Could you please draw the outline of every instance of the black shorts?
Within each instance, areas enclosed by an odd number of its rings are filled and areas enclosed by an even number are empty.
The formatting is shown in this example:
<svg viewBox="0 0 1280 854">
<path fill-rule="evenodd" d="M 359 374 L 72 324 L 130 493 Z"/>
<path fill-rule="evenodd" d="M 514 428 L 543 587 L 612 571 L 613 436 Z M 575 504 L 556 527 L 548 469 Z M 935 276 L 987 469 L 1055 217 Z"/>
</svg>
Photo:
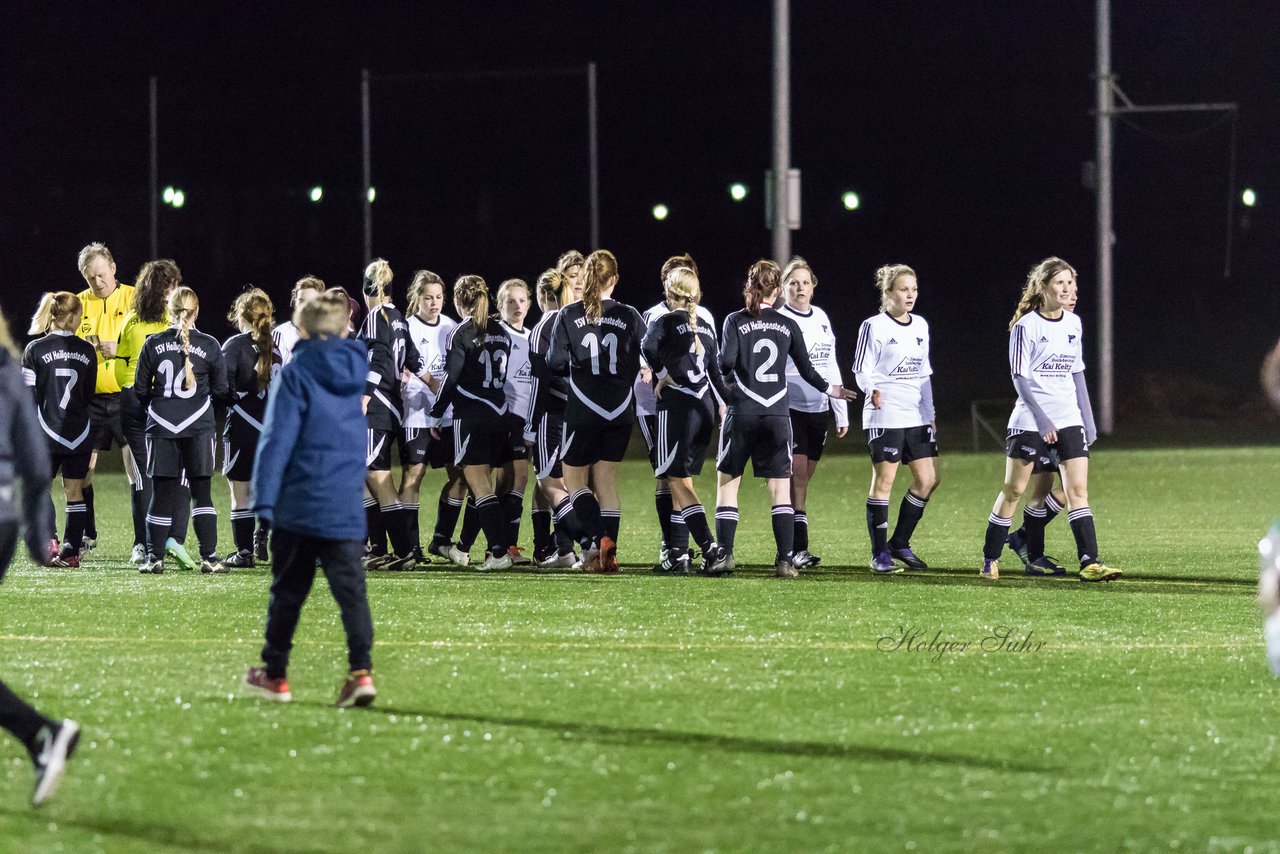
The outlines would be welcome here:
<svg viewBox="0 0 1280 854">
<path fill-rule="evenodd" d="M 790 478 L 792 474 L 791 453 L 792 441 L 790 416 L 786 415 L 744 415 L 730 412 L 722 426 L 717 461 L 717 470 L 732 477 L 740 477 L 744 472 L 749 459 L 756 478 Z"/>
<path fill-rule="evenodd" d="M 120 393 L 97 393 L 90 399 L 89 410 L 91 429 L 91 445 L 93 450 L 106 451 L 112 449 L 113 445 L 123 448 L 128 446 L 123 427 L 120 406 Z"/>
<path fill-rule="evenodd" d="M 675 397 L 668 408 L 660 409 L 656 417 L 657 464 L 654 470 L 657 477 L 684 478 L 696 476 L 701 473 L 714 428 L 716 403 L 709 393 L 700 399 L 677 392 L 667 391 Z"/>
<path fill-rule="evenodd" d="M 509 442 L 508 431 L 501 417 L 495 415 L 475 418 L 463 418 L 456 415 L 453 422 L 454 464 L 458 466 L 480 465 L 498 468 L 509 459 L 508 446 Z"/>
<path fill-rule="evenodd" d="M 509 462 L 529 459 L 529 447 L 524 441 L 525 420 L 517 415 L 509 412 L 502 415 L 502 421 L 507 433 L 508 438 L 504 464 Z"/>
<path fill-rule="evenodd" d="M 794 455 L 802 455 L 813 461 L 820 460 L 828 437 L 829 425 L 828 412 L 813 413 L 796 410 L 790 410 L 790 416 L 792 431 L 792 450 Z"/>
<path fill-rule="evenodd" d="M 656 415 L 637 414 L 636 419 L 639 425 L 646 447 L 651 467 L 656 471 L 658 467 L 657 444 L 658 419 Z"/>
<path fill-rule="evenodd" d="M 59 453 L 57 447 L 51 449 L 51 457 L 52 475 L 55 476 L 61 471 L 63 478 L 70 480 L 82 480 L 88 476 L 92 452 L 87 444 L 83 451 L 68 453 Z"/>
<path fill-rule="evenodd" d="M 1006 457 L 1032 463 L 1034 474 L 1058 471 L 1061 462 L 1077 458 L 1088 458 L 1088 445 L 1085 439 L 1083 426 L 1072 426 L 1057 431 L 1058 441 L 1049 446 L 1038 432 L 1008 430 L 1006 441 Z"/>
<path fill-rule="evenodd" d="M 927 424 L 908 428 L 872 428 L 864 431 L 870 456 L 873 463 L 888 462 L 897 463 L 901 462 L 910 463 L 916 460 L 935 457 L 939 455 L 932 427 Z"/>
<path fill-rule="evenodd" d="M 391 470 L 392 452 L 392 445 L 403 441 L 399 429 L 385 429 L 368 427 L 366 431 L 366 467 L 369 472 L 387 471 Z"/>
<path fill-rule="evenodd" d="M 536 428 L 536 440 L 532 450 L 532 462 L 536 471 L 535 475 L 538 480 L 550 478 L 558 479 L 563 477 L 563 473 L 560 454 L 560 448 L 563 435 L 563 414 L 549 411 L 544 413 Z"/>
<path fill-rule="evenodd" d="M 424 427 L 404 427 L 402 436 L 399 443 L 399 457 L 401 466 L 406 468 L 417 465 L 422 465 L 426 463 L 429 448 L 432 442 L 430 430 Z"/>
<path fill-rule="evenodd" d="M 630 413 L 626 413 L 613 422 L 595 418 L 572 422 L 566 419 L 564 423 L 561 455 L 563 466 L 584 467 L 600 462 L 618 462 L 623 459 L 630 441 L 633 423 Z"/>
<path fill-rule="evenodd" d="M 430 430 L 427 431 L 429 437 L 427 447 L 425 463 L 432 469 L 448 468 L 454 466 L 454 426 L 450 425 L 437 428 L 440 435 L 440 439 L 430 436 Z"/>
<path fill-rule="evenodd" d="M 233 481 L 251 481 L 256 451 L 260 435 L 258 430 L 238 417 L 229 417 L 223 439 L 223 465 L 222 472 L 227 479 Z"/>
<path fill-rule="evenodd" d="M 211 477 L 215 469 L 214 459 L 216 438 L 212 432 L 189 437 L 175 438 L 147 436 L 148 476 L 178 478 L 184 476 L 191 478 Z"/>
</svg>

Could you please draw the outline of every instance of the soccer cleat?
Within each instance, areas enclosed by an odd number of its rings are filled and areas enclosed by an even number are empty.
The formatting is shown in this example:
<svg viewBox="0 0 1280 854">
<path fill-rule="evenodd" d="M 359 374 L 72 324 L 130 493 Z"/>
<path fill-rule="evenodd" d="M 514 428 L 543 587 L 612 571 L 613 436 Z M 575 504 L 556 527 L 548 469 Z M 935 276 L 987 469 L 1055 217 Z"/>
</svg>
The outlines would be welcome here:
<svg viewBox="0 0 1280 854">
<path fill-rule="evenodd" d="M 574 570 L 587 571 L 598 571 L 600 550 L 598 545 L 594 543 L 583 551 L 581 557 L 573 566 Z"/>
<path fill-rule="evenodd" d="M 578 559 L 576 554 L 572 551 L 565 554 L 558 554 L 553 550 L 550 556 L 538 562 L 538 567 L 549 568 L 571 568 L 576 564 Z"/>
<path fill-rule="evenodd" d="M 446 543 L 442 543 L 432 542 L 427 549 L 428 554 L 438 557 L 447 562 L 451 561 L 449 553 L 450 544 Z"/>
<path fill-rule="evenodd" d="M 775 562 L 775 576 L 781 578 L 785 578 L 789 579 L 796 578 L 801 574 L 788 557 L 778 557 Z"/>
<path fill-rule="evenodd" d="M 42 727 L 36 737 L 40 749 L 33 757 L 36 774 L 35 784 L 31 801 L 33 806 L 39 806 L 55 793 L 65 771 L 66 761 L 74 754 L 80 735 L 80 726 L 70 719 L 64 719 L 56 728 Z"/>
<path fill-rule="evenodd" d="M 458 566 L 465 567 L 470 564 L 470 557 L 469 552 L 464 551 L 455 544 L 450 544 L 447 550 L 448 560 Z"/>
<path fill-rule="evenodd" d="M 987 559 L 984 558 L 983 566 L 980 572 L 980 578 L 984 580 L 994 581 L 999 579 L 999 564 L 997 560 Z"/>
<path fill-rule="evenodd" d="M 252 551 L 238 551 L 230 554 L 223 560 L 224 566 L 235 568 L 252 568 L 256 566 L 256 560 Z"/>
<path fill-rule="evenodd" d="M 139 568 L 140 574 L 154 574 L 158 575 L 164 573 L 164 565 L 163 560 L 154 556 L 148 555 L 145 561 Z"/>
<path fill-rule="evenodd" d="M 722 545 L 714 544 L 704 553 L 699 573 L 702 575 L 716 577 L 730 574 L 735 570 L 732 561 L 732 556 Z"/>
<path fill-rule="evenodd" d="M 500 571 L 510 569 L 513 565 L 512 559 L 509 553 L 498 556 L 488 553 L 484 562 L 475 568 L 480 572 Z"/>
<path fill-rule="evenodd" d="M 97 538 L 84 535 L 81 542 L 81 552 L 84 553 L 96 548 L 97 546 Z"/>
<path fill-rule="evenodd" d="M 269 532 L 260 528 L 255 530 L 253 540 L 253 556 L 256 560 L 266 562 L 269 558 L 268 546 L 269 540 Z"/>
<path fill-rule="evenodd" d="M 1120 569 L 1106 566 L 1099 562 L 1091 563 L 1080 569 L 1079 576 L 1082 581 L 1093 582 L 1110 581 L 1120 577 L 1124 574 Z"/>
<path fill-rule="evenodd" d="M 513 565 L 529 565 L 533 563 L 531 558 L 523 554 L 523 550 L 517 546 L 513 545 L 508 547 L 508 555 L 511 559 Z"/>
<path fill-rule="evenodd" d="M 677 558 L 674 563 L 671 574 L 676 575 L 687 576 L 692 574 L 692 560 L 690 556 L 686 554 Z"/>
<path fill-rule="evenodd" d="M 201 567 L 192 557 L 185 548 L 185 545 L 172 538 L 168 538 L 165 543 L 165 554 L 176 561 L 180 569 L 188 571 L 193 571 Z"/>
<path fill-rule="evenodd" d="M 802 569 L 809 569 L 818 567 L 821 561 L 820 557 L 806 550 L 801 550 L 793 555 L 791 563 L 797 568 Z"/>
<path fill-rule="evenodd" d="M 676 559 L 668 549 L 664 548 L 660 550 L 659 562 L 650 570 L 655 574 L 671 574 Z"/>
<path fill-rule="evenodd" d="M 63 554 L 59 554 L 50 561 L 50 566 L 57 567 L 76 568 L 80 568 L 80 554 L 73 552 Z"/>
<path fill-rule="evenodd" d="M 1026 540 L 1026 536 L 1023 532 L 1023 528 L 1010 533 L 1006 540 L 1007 547 L 1015 553 L 1025 567 L 1030 565 L 1032 562 L 1029 557 L 1029 552 Z M 1028 572 L 1028 574 L 1036 574 L 1034 573 Z"/>
<path fill-rule="evenodd" d="M 257 696 L 262 699 L 277 702 L 290 702 L 292 697 L 289 685 L 285 677 L 269 678 L 264 667 L 250 667 L 247 672 L 244 681 L 247 693 Z"/>
<path fill-rule="evenodd" d="M 57 537 L 50 539 L 46 547 L 47 561 L 45 562 L 50 563 L 62 554 L 63 549 Z"/>
<path fill-rule="evenodd" d="M 220 559 L 215 555 L 207 557 L 202 557 L 200 568 L 201 574 L 230 574 L 230 568 Z"/>
<path fill-rule="evenodd" d="M 383 570 L 387 563 L 392 560 L 392 556 L 388 554 L 375 555 L 373 554 L 367 554 L 361 560 L 362 566 L 366 572 Z"/>
<path fill-rule="evenodd" d="M 373 703 L 377 693 L 369 670 L 357 670 L 351 672 L 340 688 L 339 694 L 335 706 L 339 708 L 366 707 Z"/>
<path fill-rule="evenodd" d="M 598 564 L 598 571 L 602 574 L 618 574 L 620 570 L 617 559 L 617 549 L 615 541 L 611 537 L 603 536 L 600 541 Z"/>
<path fill-rule="evenodd" d="M 1061 576 L 1066 575 L 1066 568 L 1058 563 L 1048 556 L 1043 556 L 1025 565 L 1025 573 L 1030 576 Z"/>
<path fill-rule="evenodd" d="M 892 558 L 905 565 L 906 569 L 917 570 L 923 570 L 928 569 L 927 563 L 921 559 L 908 546 L 901 548 L 890 548 L 889 553 Z"/>
<path fill-rule="evenodd" d="M 417 558 L 411 553 L 404 556 L 394 555 L 385 563 L 380 567 L 384 571 L 398 572 L 403 571 L 410 571 L 416 568 Z"/>
<path fill-rule="evenodd" d="M 130 562 L 136 565 L 140 565 L 146 561 L 146 549 L 144 545 L 140 543 L 134 545 L 131 554 Z"/>
<path fill-rule="evenodd" d="M 903 572 L 903 568 L 895 564 L 887 551 L 874 555 L 869 565 L 874 572 L 881 574 L 897 574 Z"/>
</svg>

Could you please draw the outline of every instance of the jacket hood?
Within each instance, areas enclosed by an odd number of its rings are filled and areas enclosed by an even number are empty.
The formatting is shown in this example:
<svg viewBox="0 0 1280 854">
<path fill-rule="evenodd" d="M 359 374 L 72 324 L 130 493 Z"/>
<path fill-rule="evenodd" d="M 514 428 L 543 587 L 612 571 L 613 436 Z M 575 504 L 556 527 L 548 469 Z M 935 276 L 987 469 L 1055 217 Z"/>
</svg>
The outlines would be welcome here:
<svg viewBox="0 0 1280 854">
<path fill-rule="evenodd" d="M 350 339 L 304 339 L 299 341 L 294 350 L 294 360 L 305 373 L 327 391 L 337 395 L 350 395 L 363 391 L 368 373 L 367 349 L 361 342 Z"/>
</svg>

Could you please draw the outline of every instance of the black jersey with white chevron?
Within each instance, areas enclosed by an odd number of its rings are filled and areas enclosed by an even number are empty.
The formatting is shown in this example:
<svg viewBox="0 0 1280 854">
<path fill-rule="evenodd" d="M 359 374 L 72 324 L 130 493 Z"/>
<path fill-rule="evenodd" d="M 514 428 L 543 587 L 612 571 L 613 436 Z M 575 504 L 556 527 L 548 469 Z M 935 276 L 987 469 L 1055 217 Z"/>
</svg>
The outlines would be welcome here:
<svg viewBox="0 0 1280 854">
<path fill-rule="evenodd" d="M 369 371 L 364 394 L 370 398 L 367 411 L 369 427 L 386 430 L 398 429 L 403 417 L 403 403 L 401 389 L 401 374 L 406 368 L 415 375 L 421 375 L 425 369 L 421 356 L 412 340 L 407 323 L 401 313 L 392 304 L 388 303 L 370 310 L 357 336 L 368 348 Z"/>
<path fill-rule="evenodd" d="M 770 306 L 764 305 L 756 317 L 743 309 L 732 313 L 725 319 L 720 350 L 720 365 L 726 380 L 735 384 L 729 406 L 737 413 L 763 415 L 787 415 L 789 411 L 787 369 L 787 356 L 791 357 L 802 379 L 825 392 L 830 384 L 814 367 L 808 355 L 801 331 L 793 321 Z"/>
<path fill-rule="evenodd" d="M 248 333 L 241 333 L 227 339 L 222 346 L 228 384 L 232 397 L 224 427 L 224 435 L 230 435 L 234 420 L 240 420 L 257 431 L 261 431 L 266 409 L 269 387 L 260 389 L 257 368 L 259 353 L 258 348 Z M 282 356 L 273 339 L 271 358 L 271 376 L 273 380 L 283 361 Z"/>
<path fill-rule="evenodd" d="M 669 377 L 669 384 L 656 404 L 658 412 L 670 409 L 678 395 L 701 399 L 714 387 L 720 396 L 727 399 L 727 393 L 719 367 L 719 351 L 714 328 L 703 318 L 698 318 L 696 326 L 690 322 L 689 314 L 681 309 L 654 318 L 649 324 L 642 345 L 644 358 L 653 371 L 655 382 Z"/>
<path fill-rule="evenodd" d="M 589 412 L 606 421 L 613 421 L 623 416 L 631 405 L 633 397 L 633 383 L 641 365 L 640 350 L 645 328 L 642 318 L 632 306 L 607 299 L 602 302 L 602 315 L 595 324 L 587 320 L 583 302 L 574 303 L 557 312 L 548 359 L 551 371 L 568 377 L 569 393 L 565 417 L 571 421 Z"/>
<path fill-rule="evenodd" d="M 33 389 L 37 406 L 37 415 L 41 427 L 60 452 L 69 453 L 89 450 L 90 427 L 89 406 L 94 393 L 97 374 L 97 353 L 93 346 L 71 333 L 53 332 L 29 343 L 23 352 L 21 365 L 24 383 Z"/>
<path fill-rule="evenodd" d="M 565 377 L 551 372 L 547 363 L 557 309 L 553 309 L 544 313 L 533 329 L 530 340 L 530 359 L 534 382 L 533 395 L 533 404 L 530 421 L 535 424 L 540 421 L 543 413 L 550 412 L 559 416 L 563 415 L 568 398 L 568 383 Z"/>
<path fill-rule="evenodd" d="M 227 404 L 230 397 L 222 351 L 216 339 L 195 329 L 189 331 L 189 356 L 196 385 L 188 387 L 185 379 L 183 347 L 178 329 L 170 328 L 147 337 L 139 356 L 134 388 L 140 402 L 148 411 L 146 435 L 170 438 L 183 438 L 213 432 L 215 427 L 214 403 Z"/>
<path fill-rule="evenodd" d="M 510 338 L 500 323 L 490 319 L 482 332 L 471 318 L 466 318 L 451 331 L 446 348 L 446 375 L 444 385 L 430 413 L 432 419 L 438 421 L 452 403 L 455 418 L 492 418 L 507 412 L 504 387 L 511 348 Z"/>
</svg>

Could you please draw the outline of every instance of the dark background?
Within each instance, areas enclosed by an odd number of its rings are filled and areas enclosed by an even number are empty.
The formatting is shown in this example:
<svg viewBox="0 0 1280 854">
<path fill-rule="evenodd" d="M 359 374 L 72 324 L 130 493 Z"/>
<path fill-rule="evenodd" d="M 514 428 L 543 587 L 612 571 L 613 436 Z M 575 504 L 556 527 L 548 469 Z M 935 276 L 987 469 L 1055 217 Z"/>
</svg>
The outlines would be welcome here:
<svg viewBox="0 0 1280 854">
<path fill-rule="evenodd" d="M 129 282 L 149 253 L 147 77 L 160 76 L 160 181 L 186 191 L 184 209 L 161 208 L 160 253 L 175 258 L 203 300 L 202 327 L 219 337 L 230 332 L 221 316 L 245 282 L 262 286 L 281 304 L 292 282 L 309 271 L 336 285 L 358 286 L 362 259 L 359 76 L 364 66 L 377 75 L 599 66 L 602 240 L 621 260 L 619 298 L 644 308 L 659 298 L 658 267 L 667 255 L 688 250 L 700 264 L 708 304 L 719 316 L 735 308 L 746 266 L 772 249 L 763 214 L 762 174 L 771 162 L 771 3 L 770 2 L 463 2 L 354 4 L 6 3 L 0 13 L 0 245 L 6 268 L 0 304 L 19 327 L 44 289 L 82 290 L 75 254 L 89 240 L 107 242 Z M 1079 269 L 1086 334 L 1096 339 L 1094 197 L 1080 175 L 1093 154 L 1093 2 L 796 2 L 792 4 L 793 164 L 804 171 L 803 225 L 792 241 L 820 278 L 816 301 L 833 315 L 847 368 L 858 321 L 875 310 L 874 269 L 883 262 L 908 262 L 920 273 L 920 311 L 933 325 L 936 398 L 946 414 L 963 414 L 972 398 L 1009 397 L 1005 329 L 1027 269 L 1044 255 L 1059 254 Z M 1116 127 L 1117 412 L 1123 426 L 1188 414 L 1228 419 L 1260 414 L 1255 366 L 1278 332 L 1280 262 L 1280 3 L 1116 0 L 1112 60 L 1122 88 L 1138 103 L 1240 102 L 1233 277 L 1224 279 L 1230 125 L 1210 115 L 1144 116 Z M 589 251 L 585 79 L 578 76 L 417 82 L 379 80 L 373 88 L 374 252 L 391 261 L 400 288 L 423 266 L 451 280 L 463 273 L 533 279 L 568 247 Z M 862 209 L 847 213 L 839 201 L 845 188 L 861 193 Z M 1246 210 L 1237 201 L 1244 185 L 1258 190 L 1260 206 Z M 751 187 L 742 205 L 726 194 L 732 180 Z M 665 223 L 650 216 L 657 201 L 672 209 Z M 315 183 L 326 189 L 320 205 L 306 199 Z"/>
</svg>

